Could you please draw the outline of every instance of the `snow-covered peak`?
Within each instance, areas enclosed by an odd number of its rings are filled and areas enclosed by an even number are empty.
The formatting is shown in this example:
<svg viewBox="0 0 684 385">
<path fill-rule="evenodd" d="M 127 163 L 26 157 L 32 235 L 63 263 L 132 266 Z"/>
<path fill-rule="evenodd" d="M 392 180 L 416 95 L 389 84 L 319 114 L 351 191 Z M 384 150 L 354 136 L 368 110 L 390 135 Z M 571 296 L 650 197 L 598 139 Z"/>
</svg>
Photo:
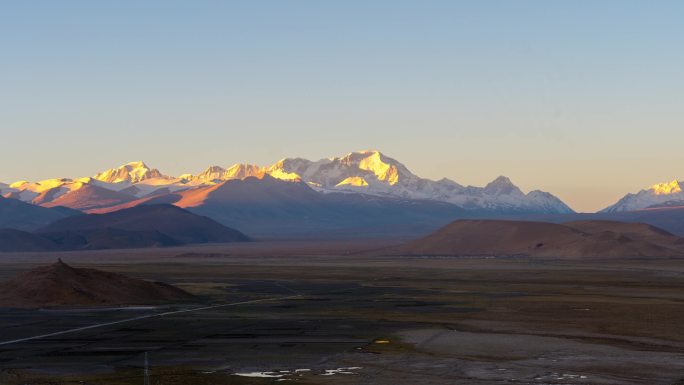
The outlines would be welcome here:
<svg viewBox="0 0 684 385">
<path fill-rule="evenodd" d="M 147 165 L 142 161 L 132 161 L 134 162 L 130 162 L 123 166 L 124 167 L 129 167 L 133 169 L 141 169 L 141 168 L 145 169 L 149 169 Z"/>
<path fill-rule="evenodd" d="M 378 180 L 385 182 L 391 185 L 397 184 L 402 177 L 413 177 L 413 175 L 400 163 L 390 158 L 384 156 L 379 152 L 375 151 L 373 152 L 367 152 L 359 154 L 364 156 L 358 163 L 358 168 L 364 170 L 372 172 Z"/>
<path fill-rule="evenodd" d="M 489 194 L 496 195 L 524 195 L 520 189 L 512 183 L 512 181 L 508 177 L 500 176 L 488 184 L 484 187 L 483 191 Z"/>
<path fill-rule="evenodd" d="M 264 173 L 264 169 L 263 168 L 253 164 L 237 163 L 227 169 L 226 172 L 228 179 L 244 179 L 248 177 L 263 177 Z"/>
<path fill-rule="evenodd" d="M 393 185 L 397 184 L 401 180 L 408 178 L 417 178 L 404 165 L 394 159 L 386 156 L 380 152 L 375 150 L 368 150 L 351 153 L 339 159 L 333 159 L 333 162 L 337 161 L 341 164 L 367 171 L 373 173 L 378 180 Z"/>
<path fill-rule="evenodd" d="M 106 171 L 96 174 L 93 178 L 100 181 L 110 183 L 117 183 L 126 182 L 135 183 L 140 182 L 146 179 L 157 178 L 170 178 L 163 175 L 159 170 L 149 168 L 143 161 L 136 161 L 124 165 L 114 169 L 110 169 Z"/>
<path fill-rule="evenodd" d="M 30 184 L 30 182 L 25 180 L 20 180 L 22 181 L 16 181 L 10 184 L 9 187 L 15 189 L 21 189 L 26 186 Z"/>
<path fill-rule="evenodd" d="M 195 176 L 189 175 L 189 179 L 195 182 L 208 183 L 213 183 L 222 179 L 225 174 L 226 170 L 225 168 L 218 166 L 211 166 L 199 174 Z"/>
<path fill-rule="evenodd" d="M 12 183 L 9 187 L 13 189 L 24 191 L 28 191 L 36 193 L 41 193 L 44 191 L 58 187 L 72 182 L 72 180 L 67 178 L 56 178 L 44 180 L 37 182 L 19 181 Z"/>
<path fill-rule="evenodd" d="M 267 168 L 266 172 L 275 178 L 290 180 L 298 178 L 314 186 L 322 186 L 322 188 L 330 188 L 361 185 L 374 186 L 383 190 L 405 181 L 418 179 L 405 166 L 393 159 L 388 157 L 377 151 L 361 151 L 349 153 L 343 156 L 324 159 L 314 162 L 299 158 L 286 158 Z"/>
<path fill-rule="evenodd" d="M 283 169 L 271 169 L 273 170 L 269 170 L 267 174 L 273 178 L 285 181 L 297 182 L 302 181 L 302 177 L 298 174 L 297 173 L 284 171 Z"/>
<path fill-rule="evenodd" d="M 681 193 L 682 191 L 679 181 L 675 180 L 669 182 L 654 184 L 656 185 L 651 186 L 650 190 L 653 191 L 653 195 L 668 195 L 672 194 Z"/>
<path fill-rule="evenodd" d="M 341 182 L 336 185 L 336 187 L 341 187 L 345 186 L 354 187 L 365 187 L 369 186 L 368 182 L 364 179 L 360 177 L 348 177 Z"/>
<path fill-rule="evenodd" d="M 540 211 L 544 213 L 573 213 L 574 211 L 560 199 L 550 193 L 538 190 L 534 190 L 526 194 L 526 199 L 534 206 L 541 210 Z"/>
<path fill-rule="evenodd" d="M 265 172 L 271 176 L 277 179 L 292 181 L 297 181 L 306 178 L 310 178 L 311 170 L 315 169 L 311 166 L 325 161 L 314 162 L 301 158 L 286 158 L 281 160 L 270 166 L 265 168 Z"/>
<path fill-rule="evenodd" d="M 679 202 L 684 200 L 684 192 L 681 187 L 684 182 L 674 180 L 670 182 L 658 183 L 651 186 L 636 193 L 631 193 L 626 195 L 614 204 L 602 210 L 602 212 L 618 212 L 639 210 L 655 206 L 668 206 L 670 202 Z"/>
<path fill-rule="evenodd" d="M 464 186 L 450 179 L 446 178 L 443 178 L 437 181 L 440 185 L 449 186 L 456 188 L 463 188 Z"/>
<path fill-rule="evenodd" d="M 573 211 L 552 194 L 538 192 L 525 194 L 506 177 L 499 177 L 484 187 L 465 187 L 449 179 L 434 181 L 416 176 L 406 166 L 394 159 L 374 150 L 349 153 L 343 156 L 324 159 L 314 162 L 299 158 L 290 158 L 284 159 L 267 168 L 266 172 L 275 178 L 289 180 L 299 178 L 315 189 L 324 192 L 334 192 L 339 191 L 398 197 L 408 199 L 428 199 L 448 202 L 470 209 L 496 210 L 510 212 L 565 213 Z"/>
<path fill-rule="evenodd" d="M 92 178 L 87 177 L 74 180 L 66 178 L 57 178 L 44 180 L 37 182 L 28 182 L 24 181 L 16 182 L 9 189 L 4 191 L 4 195 L 9 193 L 14 198 L 27 202 L 38 204 L 48 203 L 52 200 L 56 199 L 65 194 L 77 191 L 87 186 L 95 186 L 104 188 L 110 190 L 117 191 L 130 185 L 129 183 L 113 184 L 99 181 Z"/>
<path fill-rule="evenodd" d="M 238 163 L 226 169 L 219 166 L 211 166 L 201 173 L 197 175 L 185 174 L 178 179 L 192 185 L 210 184 L 214 184 L 229 180 L 238 179 L 243 179 L 249 177 L 263 177 L 264 173 L 264 168 L 252 164 Z"/>
</svg>

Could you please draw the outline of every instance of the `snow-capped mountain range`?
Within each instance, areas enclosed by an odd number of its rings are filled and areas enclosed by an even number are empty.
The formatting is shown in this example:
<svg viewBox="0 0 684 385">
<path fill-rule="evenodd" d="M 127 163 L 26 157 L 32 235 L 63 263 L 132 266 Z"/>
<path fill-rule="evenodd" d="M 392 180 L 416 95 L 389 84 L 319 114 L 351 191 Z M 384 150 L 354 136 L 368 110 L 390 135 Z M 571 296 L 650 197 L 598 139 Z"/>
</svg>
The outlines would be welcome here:
<svg viewBox="0 0 684 385">
<path fill-rule="evenodd" d="M 466 209 L 513 213 L 533 213 L 556 214 L 573 213 L 572 209 L 550 193 L 535 190 L 525 194 L 507 178 L 502 176 L 497 178 L 484 187 L 464 186 L 446 178 L 436 181 L 418 177 L 401 163 L 377 151 L 359 151 L 344 156 L 312 161 L 300 158 L 286 158 L 270 166 L 264 167 L 248 164 L 236 164 L 228 168 L 213 166 L 198 174 L 186 174 L 176 177 L 166 175 L 142 162 L 134 162 L 87 177 L 75 179 L 61 178 L 35 182 L 21 181 L 10 184 L 0 184 L 0 192 L 3 196 L 45 206 L 59 205 L 82 209 L 102 207 L 114 202 L 140 198 L 154 194 L 166 193 L 215 185 L 231 180 L 251 177 L 262 178 L 267 175 L 280 180 L 306 184 L 314 190 L 324 193 L 351 193 L 407 199 L 432 200 L 451 203 Z M 105 197 L 106 202 L 99 206 L 98 197 Z"/>
<path fill-rule="evenodd" d="M 661 207 L 684 206 L 684 193 L 682 189 L 684 182 L 675 180 L 669 182 L 659 183 L 635 193 L 630 193 L 623 197 L 616 203 L 600 211 L 605 213 L 632 211 L 653 208 Z"/>
</svg>

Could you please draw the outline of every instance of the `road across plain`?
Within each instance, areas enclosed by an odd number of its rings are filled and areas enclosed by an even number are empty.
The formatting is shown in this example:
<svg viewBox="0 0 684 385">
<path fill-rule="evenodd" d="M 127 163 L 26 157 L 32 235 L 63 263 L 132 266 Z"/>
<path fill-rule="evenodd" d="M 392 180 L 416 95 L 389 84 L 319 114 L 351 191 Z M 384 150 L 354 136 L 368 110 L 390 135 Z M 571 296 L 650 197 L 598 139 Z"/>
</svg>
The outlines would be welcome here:
<svg viewBox="0 0 684 385">
<path fill-rule="evenodd" d="M 222 304 L 212 305 L 193 308 L 170 311 L 166 312 L 143 315 L 120 320 L 97 324 L 50 333 L 0 342 L 0 346 L 9 345 L 29 341 L 36 340 L 94 329 L 114 325 L 148 319 L 161 317 L 183 313 L 187 313 L 226 307 L 263 302 L 286 300 L 303 296 L 300 294 L 281 297 L 273 297 L 261 299 Z"/>
</svg>

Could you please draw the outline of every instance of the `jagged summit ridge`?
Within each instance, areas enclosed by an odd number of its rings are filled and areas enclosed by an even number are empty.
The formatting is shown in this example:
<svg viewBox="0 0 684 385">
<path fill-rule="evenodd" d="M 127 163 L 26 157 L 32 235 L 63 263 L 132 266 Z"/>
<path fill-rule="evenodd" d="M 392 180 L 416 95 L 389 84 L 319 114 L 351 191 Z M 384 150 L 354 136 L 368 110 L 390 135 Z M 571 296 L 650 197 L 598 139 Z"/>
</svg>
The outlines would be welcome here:
<svg viewBox="0 0 684 385">
<path fill-rule="evenodd" d="M 249 164 L 238 163 L 226 169 L 220 166 L 211 166 L 199 174 L 195 175 L 190 174 L 186 174 L 180 177 L 183 179 L 194 184 L 215 184 L 223 181 L 235 179 L 243 179 L 251 176 L 258 177 L 262 176 L 264 172 L 263 168 L 255 165 Z"/>
<path fill-rule="evenodd" d="M 466 187 L 448 179 L 434 181 L 420 177 L 414 174 L 402 163 L 375 150 L 350 153 L 344 156 L 325 159 L 314 162 L 299 158 L 283 159 L 267 170 L 271 173 L 277 171 L 283 174 L 298 176 L 318 191 L 329 192 L 344 191 L 397 197 L 409 199 L 427 199 L 448 202 L 470 209 L 494 210 L 512 212 L 569 213 L 574 211 L 552 194 L 536 191 L 525 194 L 506 177 L 500 176 L 483 188 L 470 186 Z"/>
<path fill-rule="evenodd" d="M 118 183 L 125 182 L 136 183 L 147 179 L 158 178 L 166 178 L 158 169 L 150 169 L 143 161 L 137 161 L 126 164 L 114 169 L 110 169 L 97 174 L 93 178 L 96 180 L 108 183 Z"/>
<path fill-rule="evenodd" d="M 267 175 L 280 180 L 306 184 L 320 193 L 357 193 L 406 199 L 434 200 L 451 203 L 467 209 L 493 211 L 549 213 L 571 213 L 571 209 L 552 194 L 535 190 L 525 194 L 506 176 L 498 177 L 484 187 L 465 186 L 445 178 L 435 181 L 417 176 L 402 163 L 376 150 L 364 150 L 337 157 L 332 157 L 313 161 L 302 158 L 284 158 L 273 164 L 265 167 L 246 163 L 238 163 L 226 168 L 218 165 L 212 166 L 197 174 L 184 174 L 179 177 L 168 176 L 140 161 L 134 162 L 98 173 L 94 177 L 75 180 L 57 179 L 33 183 L 27 182 L 18 182 L 6 187 L 1 186 L 4 195 L 12 194 L 22 200 L 43 204 L 90 185 L 130 195 L 132 199 L 157 193 L 162 190 L 173 192 L 220 184 L 227 181 L 252 177 L 260 179 Z M 126 198 L 118 196 L 120 201 Z"/>
</svg>

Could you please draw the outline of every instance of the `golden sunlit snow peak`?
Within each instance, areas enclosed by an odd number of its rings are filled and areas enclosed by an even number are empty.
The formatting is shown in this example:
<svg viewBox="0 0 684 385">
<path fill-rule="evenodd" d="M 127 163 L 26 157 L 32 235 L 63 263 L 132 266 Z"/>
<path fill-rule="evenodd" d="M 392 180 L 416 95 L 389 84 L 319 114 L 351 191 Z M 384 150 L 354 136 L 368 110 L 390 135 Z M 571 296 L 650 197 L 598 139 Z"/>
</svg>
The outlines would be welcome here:
<svg viewBox="0 0 684 385">
<path fill-rule="evenodd" d="M 23 180 L 21 181 L 17 181 L 13 183 L 10 184 L 9 187 L 15 189 L 21 189 L 30 183 L 30 182 Z"/>
<path fill-rule="evenodd" d="M 661 183 L 651 186 L 651 189 L 655 195 L 668 195 L 682 192 L 681 186 L 677 180 L 674 180 L 670 182 Z"/>
<path fill-rule="evenodd" d="M 255 177 L 262 178 L 264 174 L 264 169 L 256 165 L 250 164 L 239 163 L 235 164 L 226 170 L 226 175 L 227 179 L 243 179 L 249 177 Z"/>
<path fill-rule="evenodd" d="M 85 187 L 92 186 L 92 190 L 109 190 L 140 198 L 161 194 L 198 190 L 198 194 L 187 194 L 198 197 L 224 185 L 225 181 L 255 177 L 261 179 L 267 176 L 284 181 L 303 183 L 320 192 L 344 191 L 384 196 L 396 196 L 405 199 L 431 199 L 463 206 L 493 209 L 512 207 L 562 213 L 573 211 L 553 195 L 534 192 L 525 195 L 507 179 L 501 178 L 484 188 L 471 187 L 467 188 L 448 180 L 434 181 L 419 177 L 398 161 L 376 150 L 350 152 L 344 156 L 313 161 L 303 158 L 285 158 L 270 166 L 264 167 L 252 164 L 239 163 L 226 168 L 219 166 L 209 167 L 199 174 L 184 174 L 179 177 L 171 177 L 149 167 L 142 161 L 131 162 L 119 167 L 104 171 L 91 178 L 72 179 L 54 179 L 37 182 L 15 182 L 11 186 L 1 185 L 3 195 L 11 195 L 26 202 L 37 201 L 42 205 L 49 204 L 57 198 Z M 671 194 L 682 190 L 677 182 L 653 186 L 656 194 Z M 183 204 L 192 207 L 203 199 L 197 198 L 184 198 Z M 649 190 L 650 196 L 656 196 Z"/>
<path fill-rule="evenodd" d="M 399 173 L 396 166 L 389 164 L 384 161 L 380 152 L 376 151 L 365 151 L 360 154 L 369 155 L 359 162 L 359 169 L 365 170 L 373 172 L 380 181 L 384 181 L 392 185 L 396 184 L 399 180 Z"/>
<path fill-rule="evenodd" d="M 268 172 L 268 174 L 273 178 L 285 181 L 298 182 L 302 180 L 301 176 L 295 173 L 287 172 L 281 169 L 273 169 Z"/>
<path fill-rule="evenodd" d="M 345 179 L 341 182 L 336 185 L 336 187 L 346 186 L 363 187 L 368 186 L 368 183 L 364 178 L 356 176 L 352 176 Z"/>
<path fill-rule="evenodd" d="M 105 171 L 94 176 L 93 179 L 104 182 L 111 183 L 130 182 L 135 183 L 152 178 L 160 178 L 164 177 L 158 170 L 149 168 L 144 162 L 140 161 L 128 163 L 118 168 Z"/>
</svg>

